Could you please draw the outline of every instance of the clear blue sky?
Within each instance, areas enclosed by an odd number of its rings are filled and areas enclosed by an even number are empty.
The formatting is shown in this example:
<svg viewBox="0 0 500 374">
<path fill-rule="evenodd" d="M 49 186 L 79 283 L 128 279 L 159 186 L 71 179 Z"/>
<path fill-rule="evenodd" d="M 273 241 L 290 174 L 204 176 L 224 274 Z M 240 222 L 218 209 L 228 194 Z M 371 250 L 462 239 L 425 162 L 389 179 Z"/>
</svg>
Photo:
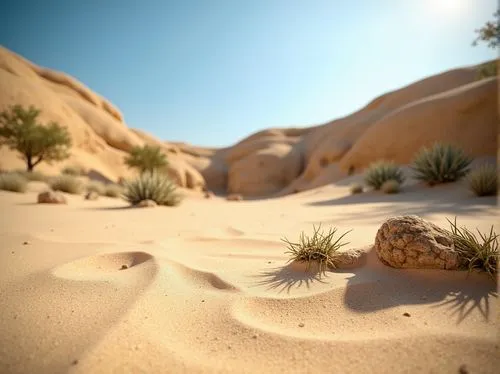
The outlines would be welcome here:
<svg viewBox="0 0 500 374">
<path fill-rule="evenodd" d="M 155 0 L 35 0 L 3 1 L 0 17 L 0 44 L 43 66 L 65 72 L 75 77 L 119 107 L 130 127 L 142 128 L 165 140 L 184 141 L 198 145 L 219 146 L 229 145 L 258 130 L 270 127 L 305 126 L 319 124 L 355 111 L 380 94 L 433 74 L 459 66 L 478 63 L 496 57 L 496 53 L 485 46 L 471 47 L 475 35 L 474 30 L 490 19 L 497 6 L 496 0 Z"/>
</svg>

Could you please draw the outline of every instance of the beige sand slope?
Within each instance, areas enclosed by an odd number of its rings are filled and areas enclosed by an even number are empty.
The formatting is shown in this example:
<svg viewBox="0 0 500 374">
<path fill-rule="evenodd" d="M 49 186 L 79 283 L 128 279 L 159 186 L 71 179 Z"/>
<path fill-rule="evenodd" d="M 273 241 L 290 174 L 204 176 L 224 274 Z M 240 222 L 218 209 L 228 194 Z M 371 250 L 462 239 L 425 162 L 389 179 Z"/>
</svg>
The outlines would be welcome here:
<svg viewBox="0 0 500 374">
<path fill-rule="evenodd" d="M 111 103 L 68 75 L 40 67 L 0 46 L 0 110 L 11 104 L 35 105 L 43 110 L 42 120 L 53 120 L 69 127 L 75 143 L 72 159 L 52 167 L 46 165 L 40 166 L 43 171 L 55 173 L 67 164 L 78 164 L 111 180 L 131 174 L 122 162 L 126 152 L 133 146 L 147 143 L 160 145 L 169 157 L 171 174 L 182 187 L 199 189 L 206 185 L 209 189 L 230 193 L 240 193 L 247 196 L 283 195 L 322 186 L 344 178 L 350 169 L 357 173 L 374 160 L 384 158 L 408 164 L 416 150 L 437 140 L 451 141 L 463 147 L 474 156 L 495 155 L 498 121 L 498 94 L 496 77 L 476 82 L 476 66 L 464 67 L 440 73 L 378 97 L 365 107 L 350 115 L 319 126 L 306 128 L 272 129 L 259 132 L 230 147 L 222 149 L 209 149 L 181 143 L 162 142 L 150 134 L 128 128 L 121 113 Z M 2 147 L 0 154 L 2 168 L 15 168 L 24 166 L 15 154 Z"/>
<path fill-rule="evenodd" d="M 459 223 L 484 230 L 499 222 L 494 198 L 474 198 L 461 183 L 427 189 L 408 181 L 401 195 L 364 194 L 350 197 L 347 186 L 360 177 L 354 176 L 330 186 L 276 199 L 230 203 L 219 197 L 207 201 L 193 195 L 177 208 L 131 209 L 118 200 L 104 198 L 91 202 L 71 195 L 67 206 L 35 205 L 36 193 L 19 194 L 0 191 L 0 305 L 0 373 L 311 373 L 328 372 L 357 373 L 457 373 L 462 364 L 471 373 L 493 373 L 498 367 L 498 305 L 496 282 L 482 274 L 445 271 L 396 270 L 382 265 L 371 252 L 361 268 L 326 273 L 322 279 L 288 269 L 281 238 L 297 239 L 301 229 L 310 232 L 313 224 L 336 225 L 341 232 L 354 229 L 348 236 L 350 249 L 372 246 L 377 229 L 386 217 L 414 213 L 445 227 L 447 217 L 458 216 Z"/>
</svg>

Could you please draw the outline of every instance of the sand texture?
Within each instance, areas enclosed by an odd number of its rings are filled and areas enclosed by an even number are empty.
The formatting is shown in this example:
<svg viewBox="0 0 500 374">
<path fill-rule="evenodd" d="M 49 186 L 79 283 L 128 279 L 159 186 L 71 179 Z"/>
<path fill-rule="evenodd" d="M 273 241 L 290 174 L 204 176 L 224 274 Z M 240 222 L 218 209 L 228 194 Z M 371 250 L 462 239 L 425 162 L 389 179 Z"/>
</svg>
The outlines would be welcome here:
<svg viewBox="0 0 500 374">
<path fill-rule="evenodd" d="M 395 269 L 381 264 L 372 248 L 379 225 L 390 216 L 414 214 L 446 228 L 446 217 L 457 217 L 458 223 L 483 230 L 499 223 L 495 198 L 475 198 L 461 183 L 429 188 L 407 182 L 404 193 L 388 196 L 374 191 L 351 197 L 348 185 L 360 178 L 352 177 L 339 183 L 291 196 L 267 200 L 230 202 L 220 197 L 205 199 L 196 195 L 188 196 L 179 207 L 130 208 L 118 199 L 84 200 L 82 196 L 67 195 L 67 205 L 36 204 L 36 192 L 22 194 L 0 191 L 0 373 L 272 373 L 458 373 L 461 367 L 471 373 L 493 373 L 498 368 L 498 305 L 496 281 L 486 275 L 444 270 Z M 323 227 L 337 226 L 340 233 L 351 229 L 348 248 L 369 252 L 355 267 L 327 272 L 322 276 L 288 265 L 282 236 L 296 241 L 301 230 L 311 233 L 313 226 L 321 223 Z"/>
</svg>

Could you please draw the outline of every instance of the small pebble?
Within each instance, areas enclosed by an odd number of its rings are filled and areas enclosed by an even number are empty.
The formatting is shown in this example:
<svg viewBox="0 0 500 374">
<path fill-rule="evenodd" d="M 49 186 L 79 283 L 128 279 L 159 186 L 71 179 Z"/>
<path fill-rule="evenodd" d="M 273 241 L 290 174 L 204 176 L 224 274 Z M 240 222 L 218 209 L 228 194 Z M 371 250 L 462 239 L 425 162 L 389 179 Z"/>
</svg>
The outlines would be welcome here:
<svg viewBox="0 0 500 374">
<path fill-rule="evenodd" d="M 77 365 L 79 361 L 76 359 L 72 362 L 72 365 Z"/>
<path fill-rule="evenodd" d="M 30 243 L 28 241 L 24 241 L 23 244 L 23 245 L 27 245 Z"/>
<path fill-rule="evenodd" d="M 408 313 L 407 312 L 403 313 L 403 316 L 409 317 L 412 316 Z"/>
<path fill-rule="evenodd" d="M 206 302 L 204 301 L 206 300 L 201 300 L 202 303 Z"/>
<path fill-rule="evenodd" d="M 127 265 L 122 265 L 120 270 L 124 270 L 129 268 L 128 267 Z"/>
<path fill-rule="evenodd" d="M 304 327 L 305 326 L 304 323 L 299 323 L 298 327 L 299 326 L 300 327 Z"/>
<path fill-rule="evenodd" d="M 257 336 L 256 334 L 252 336 L 253 339 L 257 339 L 258 335 Z"/>
<path fill-rule="evenodd" d="M 16 252 L 12 251 L 11 250 L 11 254 L 14 254 Z"/>
<path fill-rule="evenodd" d="M 469 372 L 465 364 L 464 364 L 462 365 L 461 365 L 458 371 L 461 374 L 468 374 Z"/>
</svg>

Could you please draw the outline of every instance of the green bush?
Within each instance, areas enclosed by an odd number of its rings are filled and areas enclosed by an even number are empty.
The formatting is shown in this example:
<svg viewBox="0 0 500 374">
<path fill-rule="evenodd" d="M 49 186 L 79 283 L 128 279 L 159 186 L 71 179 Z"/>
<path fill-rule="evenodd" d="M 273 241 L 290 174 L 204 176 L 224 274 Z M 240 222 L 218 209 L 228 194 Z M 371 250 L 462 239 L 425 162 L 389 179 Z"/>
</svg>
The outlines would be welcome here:
<svg viewBox="0 0 500 374">
<path fill-rule="evenodd" d="M 489 234 L 484 234 L 477 230 L 481 240 L 478 239 L 474 233 L 465 227 L 459 228 L 456 223 L 456 216 L 454 222 L 447 219 L 451 226 L 451 234 L 457 251 L 459 255 L 461 268 L 471 271 L 475 269 L 486 272 L 494 278 L 497 273 L 497 267 L 499 255 L 498 248 L 498 235 L 493 230 L 493 225 L 491 228 Z"/>
<path fill-rule="evenodd" d="M 498 186 L 498 172 L 496 166 L 491 164 L 485 164 L 474 170 L 469 173 L 466 178 L 470 189 L 477 196 L 492 196 L 497 194 Z"/>
<path fill-rule="evenodd" d="M 388 194 L 392 194 L 397 193 L 400 191 L 400 183 L 396 180 L 391 180 L 393 179 L 385 181 L 382 185 L 381 188 L 381 189 L 384 193 Z"/>
<path fill-rule="evenodd" d="M 168 165 L 167 156 L 159 146 L 146 145 L 142 147 L 137 146 L 132 148 L 129 155 L 125 159 L 125 164 L 129 167 L 138 169 L 140 173 L 148 172 L 152 172 L 165 169 Z"/>
<path fill-rule="evenodd" d="M 73 176 L 82 176 L 86 174 L 85 169 L 79 166 L 65 166 L 61 171 L 62 174 Z"/>
<path fill-rule="evenodd" d="M 27 191 L 27 179 L 21 175 L 17 173 L 0 173 L 0 190 L 23 193 Z"/>
<path fill-rule="evenodd" d="M 31 171 L 31 172 L 24 170 L 17 170 L 14 172 L 20 175 L 29 181 L 36 181 L 45 182 L 47 183 L 50 179 L 50 177 L 38 171 Z"/>
<path fill-rule="evenodd" d="M 377 161 L 370 165 L 365 173 L 365 183 L 369 186 L 373 187 L 374 189 L 379 190 L 386 181 L 391 180 L 395 180 L 401 184 L 404 182 L 405 178 L 403 173 L 399 166 L 398 166 L 393 162 L 381 161 Z"/>
<path fill-rule="evenodd" d="M 429 185 L 433 185 L 458 181 L 466 175 L 469 169 L 469 166 L 472 160 L 462 149 L 454 145 L 441 143 L 437 142 L 431 148 L 423 147 L 416 155 L 413 162 L 412 168 L 415 174 L 415 178 L 425 182 Z"/>
<path fill-rule="evenodd" d="M 363 192 L 363 186 L 361 184 L 357 183 L 356 183 L 352 185 L 351 184 L 350 190 L 351 194 L 358 194 Z"/>
<path fill-rule="evenodd" d="M 130 181 L 126 181 L 125 184 L 124 198 L 133 205 L 135 205 L 144 200 L 150 200 L 155 201 L 158 205 L 173 206 L 180 204 L 181 199 L 177 192 L 177 187 L 176 186 L 167 175 L 157 172 L 144 172 L 134 179 Z"/>
<path fill-rule="evenodd" d="M 307 262 L 307 268 L 308 270 L 312 262 L 318 262 L 320 272 L 324 272 L 328 268 L 336 268 L 336 254 L 339 249 L 349 243 L 342 243 L 340 242 L 343 237 L 351 231 L 346 232 L 336 239 L 334 239 L 337 229 L 335 228 L 330 229 L 327 233 L 320 232 L 320 228 L 313 227 L 313 235 L 310 237 L 306 235 L 302 232 L 298 243 L 293 243 L 285 238 L 280 240 L 286 243 L 288 249 L 285 253 L 290 255 L 289 261 Z"/>
<path fill-rule="evenodd" d="M 105 186 L 105 196 L 115 198 L 122 196 L 124 189 L 121 185 L 117 184 L 110 183 Z"/>
<path fill-rule="evenodd" d="M 491 61 L 483 64 L 478 67 L 477 70 L 477 79 L 479 80 L 497 76 L 497 61 L 495 60 L 496 61 Z"/>
<path fill-rule="evenodd" d="M 82 181 L 76 177 L 68 175 L 61 175 L 56 177 L 50 181 L 50 187 L 55 191 L 60 191 L 72 194 L 81 194 L 84 189 L 84 185 Z"/>
</svg>

